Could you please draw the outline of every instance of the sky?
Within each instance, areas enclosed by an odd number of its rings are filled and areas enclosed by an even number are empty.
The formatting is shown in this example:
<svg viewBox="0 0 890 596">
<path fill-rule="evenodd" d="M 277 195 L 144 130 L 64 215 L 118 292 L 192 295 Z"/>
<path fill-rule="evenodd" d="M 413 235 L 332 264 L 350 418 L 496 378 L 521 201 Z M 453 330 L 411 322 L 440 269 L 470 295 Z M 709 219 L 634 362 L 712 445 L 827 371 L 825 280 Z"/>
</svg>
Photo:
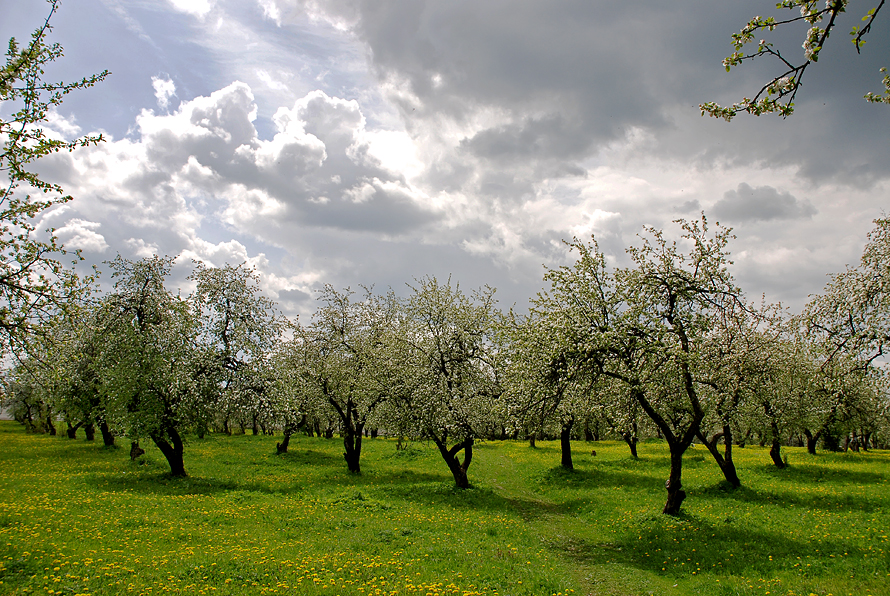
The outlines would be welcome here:
<svg viewBox="0 0 890 596">
<path fill-rule="evenodd" d="M 671 2 L 565 0 L 63 0 L 50 39 L 64 45 L 66 55 L 46 70 L 49 80 L 72 80 L 107 69 L 113 74 L 95 87 L 70 94 L 46 125 L 63 138 L 102 132 L 104 144 L 42 159 L 37 170 L 75 198 L 41 216 L 40 229 L 52 227 L 60 240 L 107 274 L 106 260 L 161 255 L 178 256 L 170 286 L 188 293 L 192 258 L 214 266 L 246 262 L 258 270 L 264 290 L 286 314 L 307 316 L 322 285 L 406 292 L 413 280 L 430 274 L 469 289 L 493 285 L 502 307 L 522 310 L 543 286 L 544 269 L 572 262 L 563 240 L 595 238 L 614 265 L 627 264 L 626 249 L 648 225 L 678 233 L 674 220 L 701 216 L 733 228 L 732 272 L 750 299 L 776 301 L 795 312 L 837 272 L 857 263 L 873 221 L 890 206 L 890 106 L 867 104 L 862 95 L 882 91 L 880 67 L 890 65 L 889 18 L 878 22 L 859 56 L 846 34 L 871 6 L 853 0 L 817 63 L 809 67 L 791 118 L 739 116 L 731 122 L 700 116 L 700 102 L 730 103 L 755 93 L 780 67 L 764 59 L 725 72 L 721 60 L 732 52 L 729 36 L 757 14 L 780 17 L 773 0 L 675 0 Z M 47 15 L 49 6 L 39 0 L 1 0 L 0 38 L 25 40 Z M 792 59 L 802 59 L 806 26 L 792 26 L 764 35 Z"/>
</svg>

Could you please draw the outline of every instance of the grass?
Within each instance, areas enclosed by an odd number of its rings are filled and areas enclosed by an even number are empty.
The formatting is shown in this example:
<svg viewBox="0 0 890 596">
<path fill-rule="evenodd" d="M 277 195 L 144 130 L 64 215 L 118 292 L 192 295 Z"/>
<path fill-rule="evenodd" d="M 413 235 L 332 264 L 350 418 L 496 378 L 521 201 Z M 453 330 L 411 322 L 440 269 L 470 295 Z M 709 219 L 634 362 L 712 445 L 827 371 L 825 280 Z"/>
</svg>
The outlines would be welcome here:
<svg viewBox="0 0 890 596">
<path fill-rule="evenodd" d="M 408 451 L 396 451 L 394 440 L 366 440 L 360 478 L 347 473 L 339 441 L 295 436 L 288 455 L 274 456 L 276 437 L 249 436 L 192 438 L 186 449 L 187 479 L 169 478 L 162 455 L 151 446 L 140 462 L 129 462 L 127 449 L 110 450 L 79 440 L 27 435 L 14 423 L 0 421 L 0 594 L 165 594 L 494 595 L 647 594 L 758 595 L 890 595 L 890 452 L 807 455 L 802 449 L 787 449 L 791 466 L 784 471 L 771 467 L 766 449 L 748 447 L 735 452 L 744 489 L 729 490 L 704 448 L 694 448 L 684 461 L 684 485 L 689 494 L 680 518 L 661 516 L 669 456 L 662 442 L 640 444 L 640 460 L 633 461 L 622 443 L 599 442 L 592 457 L 589 444 L 576 443 L 575 473 L 560 470 L 558 444 L 490 442 L 477 445 L 470 473 L 473 489 L 453 490 L 451 477 L 435 449 L 416 443 Z"/>
</svg>

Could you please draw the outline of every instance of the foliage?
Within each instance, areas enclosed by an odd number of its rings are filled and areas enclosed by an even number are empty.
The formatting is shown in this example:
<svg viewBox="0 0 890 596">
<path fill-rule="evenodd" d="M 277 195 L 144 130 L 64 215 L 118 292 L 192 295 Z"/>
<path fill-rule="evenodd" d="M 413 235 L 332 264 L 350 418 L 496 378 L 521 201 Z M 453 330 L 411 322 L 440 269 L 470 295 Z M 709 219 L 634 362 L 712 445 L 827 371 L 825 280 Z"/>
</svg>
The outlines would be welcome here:
<svg viewBox="0 0 890 596">
<path fill-rule="evenodd" d="M 597 244 L 570 243 L 580 257 L 574 265 L 549 271 L 546 278 L 551 281 L 551 295 L 559 297 L 559 314 L 567 323 L 565 353 L 621 384 L 656 426 L 670 446 L 672 457 L 665 513 L 678 514 L 685 495 L 681 482 L 682 455 L 700 432 L 700 426 L 713 402 L 713 376 L 729 353 L 720 358 L 710 347 L 725 321 L 732 319 L 731 312 L 745 310 L 743 297 L 728 270 L 729 261 L 726 248 L 731 232 L 718 226 L 716 232 L 710 233 L 704 216 L 700 222 L 678 221 L 682 230 L 681 243 L 669 240 L 662 231 L 648 227 L 641 246 L 627 249 L 633 265 L 610 272 Z"/>
<path fill-rule="evenodd" d="M 48 0 L 50 11 L 42 26 L 35 30 L 28 44 L 21 47 L 14 38 L 9 41 L 5 64 L 0 69 L 0 100 L 4 113 L 10 113 L 9 119 L 0 118 L 0 174 L 6 178 L 0 178 L 0 351 L 14 350 L 17 355 L 25 351 L 27 339 L 42 330 L 41 323 L 52 317 L 71 300 L 84 292 L 91 279 L 81 280 L 59 260 L 67 254 L 50 230 L 43 236 L 36 228 L 41 214 L 51 207 L 71 200 L 59 185 L 42 180 L 33 170 L 35 162 L 52 154 L 98 143 L 103 140 L 101 135 L 89 135 L 70 141 L 60 139 L 43 128 L 52 110 L 61 104 L 66 95 L 75 90 L 92 86 L 109 75 L 106 71 L 68 83 L 53 83 L 43 80 L 44 68 L 63 55 L 62 46 L 46 41 L 51 29 L 50 21 L 59 6 L 59 0 Z"/>
<path fill-rule="evenodd" d="M 794 100 L 800 88 L 805 72 L 810 65 L 818 61 L 820 55 L 841 14 L 846 11 L 850 0 L 827 0 L 821 8 L 817 0 L 783 0 L 776 5 L 777 9 L 800 11 L 800 15 L 782 20 L 771 17 L 756 16 L 745 25 L 740 32 L 732 35 L 733 53 L 722 61 L 727 72 L 746 61 L 765 56 L 778 60 L 781 65 L 782 72 L 763 85 L 753 98 L 746 98 L 726 108 L 711 101 L 700 105 L 702 115 L 707 114 L 729 121 L 741 111 L 757 116 L 767 113 L 775 113 L 785 117 L 792 115 L 794 108 Z M 774 30 L 798 22 L 809 24 L 802 46 L 804 52 L 803 61 L 799 62 L 786 56 L 771 42 L 758 38 L 757 34 Z M 876 18 L 885 3 L 881 0 L 877 7 L 869 9 L 862 18 L 863 26 L 854 26 L 850 33 L 857 52 L 861 50 Z M 890 103 L 890 75 L 883 77 L 884 94 L 866 93 L 865 100 L 875 103 Z M 756 50 L 746 50 L 746 46 L 756 41 Z M 886 74 L 886 69 L 882 67 L 881 72 Z"/>
<path fill-rule="evenodd" d="M 248 419 L 255 435 L 261 417 L 270 417 L 272 406 L 269 385 L 271 374 L 268 370 L 268 358 L 280 337 L 283 325 L 282 317 L 271 300 L 260 293 L 258 273 L 243 264 L 237 266 L 209 267 L 202 262 L 195 262 L 195 270 L 188 278 L 196 282 L 196 288 L 190 300 L 200 325 L 197 341 L 203 348 L 209 350 L 208 370 L 204 374 L 222 389 L 216 409 L 221 412 L 226 429 L 232 416 Z M 208 426 L 210 421 L 202 421 L 201 428 Z"/>
<path fill-rule="evenodd" d="M 374 295 L 370 289 L 366 289 L 361 300 L 355 300 L 350 289 L 340 292 L 326 285 L 320 297 L 322 305 L 316 312 L 311 326 L 300 334 L 299 340 L 306 358 L 298 372 L 308 385 L 312 385 L 315 394 L 337 413 L 344 439 L 344 455 L 349 470 L 357 474 L 361 472 L 360 465 L 363 432 L 370 419 L 383 402 L 399 392 L 400 368 L 407 364 L 398 356 L 401 345 L 396 336 L 400 305 L 392 293 L 385 296 Z"/>
<path fill-rule="evenodd" d="M 169 460 L 172 475 L 185 476 L 182 433 L 189 425 L 208 418 L 205 409 L 214 390 L 212 368 L 213 356 L 198 345 L 199 324 L 188 302 L 170 293 L 163 285 L 173 263 L 173 258 L 155 256 L 132 262 L 119 256 L 109 264 L 116 279 L 115 290 L 105 301 L 107 343 L 103 368 L 103 383 L 111 410 L 122 420 L 130 438 L 150 437 Z"/>
<path fill-rule="evenodd" d="M 427 277 L 416 281 L 405 311 L 411 327 L 403 338 L 410 350 L 409 361 L 414 371 L 408 374 L 417 381 L 412 391 L 402 393 L 398 405 L 412 421 L 418 434 L 434 442 L 452 473 L 458 487 L 465 488 L 469 486 L 467 471 L 472 460 L 475 439 L 489 435 L 499 409 L 501 389 L 497 372 L 493 343 L 496 316 L 494 289 L 485 287 L 468 295 L 449 281 L 441 285 L 435 277 Z M 462 450 L 465 456 L 462 462 L 457 459 Z"/>
</svg>

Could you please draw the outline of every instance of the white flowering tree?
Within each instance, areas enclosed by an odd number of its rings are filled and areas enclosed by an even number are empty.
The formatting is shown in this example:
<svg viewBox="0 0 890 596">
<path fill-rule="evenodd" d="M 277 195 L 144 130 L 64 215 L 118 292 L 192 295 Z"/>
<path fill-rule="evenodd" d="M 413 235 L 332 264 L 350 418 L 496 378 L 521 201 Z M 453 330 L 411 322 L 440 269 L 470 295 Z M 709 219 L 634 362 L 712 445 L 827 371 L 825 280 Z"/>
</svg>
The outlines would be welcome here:
<svg viewBox="0 0 890 596">
<path fill-rule="evenodd" d="M 854 405 L 861 397 L 868 398 L 881 384 L 882 371 L 876 366 L 886 357 L 890 343 L 890 240 L 890 218 L 875 219 L 876 226 L 870 233 L 859 264 L 833 276 L 821 294 L 814 296 L 800 316 L 800 321 L 815 362 L 817 389 L 825 402 L 821 424 L 812 426 L 808 439 L 813 446 L 820 436 L 831 449 L 838 447 L 832 432 L 832 425 L 842 424 L 847 416 L 859 406 Z M 886 402 L 886 393 L 879 391 Z"/>
<path fill-rule="evenodd" d="M 218 410 L 222 411 L 224 429 L 228 430 L 230 417 L 235 414 L 248 419 L 254 435 L 258 433 L 258 427 L 270 417 L 271 400 L 268 393 L 271 376 L 267 365 L 268 356 L 280 338 L 283 321 L 272 300 L 262 295 L 256 271 L 245 264 L 210 267 L 202 262 L 196 262 L 194 272 L 188 277 L 197 284 L 190 299 L 200 323 L 200 341 L 211 353 L 208 374 L 213 374 L 220 389 Z"/>
<path fill-rule="evenodd" d="M 426 277 L 416 281 L 406 305 L 406 314 L 410 327 L 401 334 L 401 341 L 409 348 L 401 353 L 405 367 L 410 367 L 402 383 L 403 389 L 395 395 L 398 408 L 403 411 L 403 422 L 409 421 L 416 434 L 434 442 L 459 488 L 469 488 L 468 470 L 472 461 L 474 440 L 488 435 L 495 424 L 492 419 L 501 409 L 501 388 L 496 368 L 493 339 L 496 310 L 493 288 L 486 287 L 468 295 L 450 281 L 442 285 L 435 277 Z"/>
<path fill-rule="evenodd" d="M 304 390 L 316 395 L 336 413 L 344 439 L 344 456 L 349 472 L 361 474 L 360 460 L 363 436 L 366 426 L 376 411 L 398 388 L 400 376 L 398 369 L 405 365 L 398 355 L 403 346 L 396 338 L 401 305 L 392 293 L 380 297 L 367 288 L 359 300 L 349 288 L 341 292 L 328 285 L 323 290 L 319 298 L 321 305 L 314 315 L 312 324 L 300 332 L 296 353 L 300 355 L 299 366 Z"/>
<path fill-rule="evenodd" d="M 47 327 L 43 343 L 50 357 L 40 359 L 40 364 L 54 378 L 52 393 L 53 409 L 66 420 L 68 437 L 74 439 L 78 429 L 83 426 L 87 439 L 93 441 L 96 427 L 98 427 L 106 447 L 114 446 L 115 438 L 107 409 L 102 380 L 102 369 L 109 321 L 105 316 L 106 312 L 96 303 L 91 301 L 73 305 L 50 322 L 44 323 Z"/>
<path fill-rule="evenodd" d="M 725 311 L 743 304 L 742 296 L 727 268 L 729 263 L 726 248 L 730 235 L 728 230 L 720 227 L 710 233 L 705 218 L 698 222 L 679 221 L 683 232 L 679 242 L 669 240 L 662 231 L 649 228 L 641 246 L 628 248 L 633 265 L 610 271 L 596 243 L 588 244 L 575 241 L 569 245 L 580 255 L 575 265 L 552 270 L 547 274 L 555 293 L 565 296 L 564 316 L 574 330 L 574 357 L 597 369 L 600 374 L 617 382 L 648 416 L 668 443 L 671 459 L 670 475 L 665 485 L 668 493 L 663 513 L 677 515 L 686 495 L 681 483 L 683 454 L 701 430 L 701 424 L 712 405 L 715 391 L 707 382 L 721 363 L 713 360 L 707 349 L 717 333 Z"/>
<path fill-rule="evenodd" d="M 779 306 L 763 303 L 758 309 L 738 301 L 729 303 L 714 315 L 720 317 L 714 331 L 703 345 L 706 360 L 714 363 L 699 380 L 711 389 L 713 397 L 712 404 L 697 436 L 708 449 L 729 484 L 738 488 L 741 484 L 732 456 L 738 423 L 750 411 L 764 413 L 754 403 L 760 395 L 769 410 L 774 402 L 773 394 L 764 390 L 766 386 L 775 387 L 771 380 L 777 371 L 776 364 L 785 361 L 779 357 L 787 328 Z M 718 446 L 720 440 L 723 444 L 722 454 Z"/>
<path fill-rule="evenodd" d="M 767 113 L 774 113 L 784 116 L 792 115 L 794 108 L 794 100 L 799 90 L 805 73 L 810 65 L 817 62 L 832 33 L 841 21 L 841 17 L 849 8 L 850 0 L 782 0 L 776 7 L 800 14 L 784 18 L 755 16 L 737 33 L 732 35 L 733 53 L 722 61 L 727 72 L 746 61 L 766 57 L 774 59 L 779 65 L 779 73 L 760 88 L 752 98 L 745 98 L 730 106 L 721 106 L 714 102 L 702 103 L 700 107 L 702 113 L 729 121 L 741 111 L 758 116 Z M 800 22 L 810 25 L 802 42 L 803 56 L 799 58 L 786 55 L 772 42 L 767 39 L 771 31 Z M 857 16 L 864 15 L 850 31 L 851 40 L 855 45 L 857 52 L 861 51 L 885 2 L 881 0 L 877 6 L 866 10 L 862 7 Z M 885 68 L 880 68 L 884 76 L 882 82 L 884 89 L 881 93 L 868 92 L 865 96 L 866 101 L 876 103 L 890 103 L 890 76 Z"/>
<path fill-rule="evenodd" d="M 72 300 L 84 292 L 90 280 L 82 280 L 60 261 L 68 254 L 50 231 L 36 230 L 37 219 L 50 207 L 72 200 L 59 185 L 45 181 L 33 170 L 37 161 L 51 154 L 101 142 L 101 135 L 83 137 L 73 140 L 60 139 L 43 128 L 52 109 L 61 104 L 67 93 L 94 85 L 109 75 L 107 71 L 68 83 L 45 82 L 43 75 L 48 65 L 63 55 L 62 46 L 47 41 L 52 28 L 50 22 L 59 5 L 59 0 L 48 0 L 49 14 L 27 44 L 21 45 L 13 38 L 9 40 L 5 63 L 0 66 L 0 355 L 21 355 L 27 351 L 29 338 L 43 330 L 42 323 L 52 318 Z"/>
<path fill-rule="evenodd" d="M 562 468 L 573 470 L 571 439 L 576 420 L 584 419 L 592 409 L 603 388 L 597 368 L 578 355 L 579 334 L 585 332 L 575 324 L 575 303 L 583 298 L 573 293 L 575 289 L 554 283 L 551 291 L 538 293 L 528 316 L 522 319 L 511 316 L 507 323 L 508 340 L 502 357 L 504 400 L 509 407 L 511 418 L 524 428 L 530 428 L 532 441 L 539 431 L 552 424 L 560 437 Z M 547 277 L 552 279 L 556 272 L 550 272 Z"/>
<path fill-rule="evenodd" d="M 166 290 L 165 283 L 173 262 L 172 258 L 155 256 L 132 262 L 119 256 L 110 263 L 115 291 L 104 300 L 107 333 L 102 368 L 103 382 L 110 412 L 117 416 L 132 439 L 149 437 L 168 460 L 172 476 L 185 476 L 183 431 L 206 418 L 211 396 L 218 390 L 214 375 L 208 373 L 212 359 L 208 349 L 199 344 L 200 325 L 190 303 Z"/>
</svg>

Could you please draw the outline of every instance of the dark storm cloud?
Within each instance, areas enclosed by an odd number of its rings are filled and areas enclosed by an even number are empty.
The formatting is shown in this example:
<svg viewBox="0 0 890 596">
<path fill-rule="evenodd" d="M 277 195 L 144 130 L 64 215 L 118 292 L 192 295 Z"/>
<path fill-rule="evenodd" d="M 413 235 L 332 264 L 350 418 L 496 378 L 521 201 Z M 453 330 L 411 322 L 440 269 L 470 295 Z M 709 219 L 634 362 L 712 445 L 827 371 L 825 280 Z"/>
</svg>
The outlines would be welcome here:
<svg viewBox="0 0 890 596">
<path fill-rule="evenodd" d="M 688 0 L 666 3 L 592 1 L 478 0 L 334 0 L 316 3 L 352 26 L 369 47 L 372 65 L 381 80 L 394 81 L 421 103 L 403 102 L 409 130 L 444 117 L 463 124 L 487 107 L 498 110 L 499 121 L 470 132 L 460 146 L 483 167 L 533 168 L 539 160 L 568 161 L 584 160 L 636 127 L 653 133 L 652 143 L 637 152 L 712 168 L 725 163 L 795 167 L 800 176 L 816 182 L 832 179 L 861 186 L 873 184 L 890 173 L 890 153 L 883 150 L 890 131 L 889 112 L 863 102 L 862 93 L 880 88 L 879 66 L 890 51 L 890 36 L 874 37 L 859 57 L 843 36 L 862 16 L 849 9 L 818 63 L 810 67 L 797 102 L 798 115 L 785 120 L 741 116 L 731 125 L 699 116 L 697 104 L 712 100 L 727 104 L 752 96 L 782 66 L 764 59 L 725 72 L 720 61 L 732 51 L 730 36 L 756 14 L 790 15 L 767 0 L 744 3 Z M 764 34 L 794 60 L 802 57 L 803 27 L 788 27 Z M 521 172 L 533 183 L 534 172 Z"/>
<path fill-rule="evenodd" d="M 718 218 L 732 222 L 809 219 L 818 212 L 808 199 L 799 200 L 789 193 L 780 191 L 770 186 L 760 186 L 755 188 L 745 183 L 740 183 L 737 189 L 726 191 L 723 198 L 714 205 L 712 212 Z"/>
</svg>

